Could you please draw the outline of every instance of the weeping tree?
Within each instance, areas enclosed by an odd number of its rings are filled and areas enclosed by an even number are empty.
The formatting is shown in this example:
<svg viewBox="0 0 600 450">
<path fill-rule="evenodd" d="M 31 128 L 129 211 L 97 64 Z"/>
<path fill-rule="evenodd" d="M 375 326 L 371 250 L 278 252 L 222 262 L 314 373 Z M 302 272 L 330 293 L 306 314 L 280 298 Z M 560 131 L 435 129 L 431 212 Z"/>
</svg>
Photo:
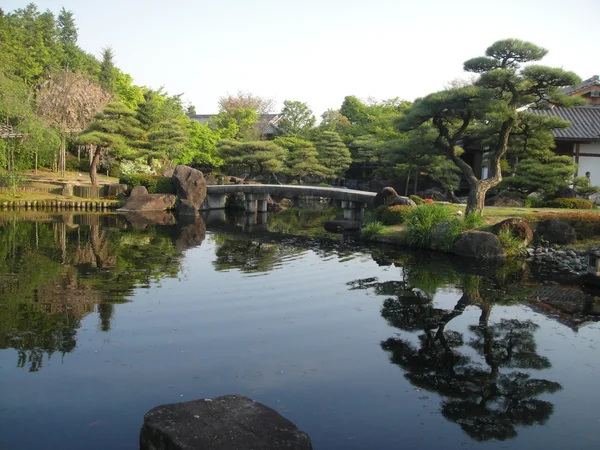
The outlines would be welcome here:
<svg viewBox="0 0 600 450">
<path fill-rule="evenodd" d="M 507 39 L 496 42 L 486 50 L 485 56 L 471 59 L 464 63 L 464 70 L 479 75 L 474 85 L 447 89 L 417 100 L 404 117 L 397 121 L 398 128 L 402 131 L 412 130 L 431 123 L 435 131 L 433 144 L 440 154 L 451 160 L 461 171 L 469 186 L 466 214 L 483 211 L 486 192 L 502 181 L 501 162 L 509 147 L 511 135 L 519 125 L 523 106 L 540 107 L 550 104 L 565 106 L 576 105 L 578 101 L 560 92 L 562 88 L 576 84 L 581 80 L 574 73 L 555 68 L 533 64 L 521 67 L 523 63 L 539 61 L 547 54 L 546 50 L 531 43 L 513 39 Z M 489 160 L 488 178 L 480 179 L 473 169 L 461 156 L 464 151 L 462 147 L 466 139 L 477 142 Z M 540 129 L 541 133 L 551 133 L 551 127 Z"/>
<path fill-rule="evenodd" d="M 80 132 L 90 125 L 94 117 L 110 100 L 110 94 L 80 72 L 73 72 L 63 71 L 52 75 L 41 85 L 37 94 L 37 108 L 38 114 L 48 125 L 57 129 L 61 136 L 60 156 L 58 163 L 60 173 L 64 178 L 66 167 L 66 141 L 67 135 Z"/>
<path fill-rule="evenodd" d="M 95 150 L 90 167 L 90 177 L 91 181 L 94 186 L 98 185 L 97 173 L 98 164 L 103 153 L 105 154 L 109 153 L 114 157 L 126 157 L 134 155 L 135 151 L 131 145 L 143 136 L 144 132 L 135 116 L 135 112 L 122 103 L 118 102 L 114 102 L 108 104 L 103 111 L 95 116 L 95 121 L 80 135 L 79 139 L 80 143 L 94 146 Z"/>
</svg>

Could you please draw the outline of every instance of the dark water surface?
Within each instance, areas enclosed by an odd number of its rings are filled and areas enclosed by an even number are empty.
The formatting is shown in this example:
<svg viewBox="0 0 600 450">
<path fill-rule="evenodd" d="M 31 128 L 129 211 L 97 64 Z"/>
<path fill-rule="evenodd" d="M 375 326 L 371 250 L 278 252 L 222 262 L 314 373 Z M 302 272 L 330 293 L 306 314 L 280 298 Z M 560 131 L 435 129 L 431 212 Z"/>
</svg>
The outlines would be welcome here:
<svg viewBox="0 0 600 450">
<path fill-rule="evenodd" d="M 452 449 L 456 448 L 515 449 L 600 449 L 600 324 L 592 318 L 556 314 L 526 301 L 539 284 L 532 269 L 516 263 L 494 268 L 470 267 L 463 262 L 434 256 L 380 248 L 364 249 L 338 241 L 285 235 L 291 231 L 318 226 L 320 216 L 296 213 L 273 217 L 269 225 L 239 222 L 215 226 L 213 218 L 188 222 L 175 224 L 171 217 L 132 217 L 92 215 L 22 216 L 0 215 L 0 449 L 136 449 L 144 412 L 159 404 L 241 393 L 274 408 L 310 435 L 315 449 Z"/>
</svg>

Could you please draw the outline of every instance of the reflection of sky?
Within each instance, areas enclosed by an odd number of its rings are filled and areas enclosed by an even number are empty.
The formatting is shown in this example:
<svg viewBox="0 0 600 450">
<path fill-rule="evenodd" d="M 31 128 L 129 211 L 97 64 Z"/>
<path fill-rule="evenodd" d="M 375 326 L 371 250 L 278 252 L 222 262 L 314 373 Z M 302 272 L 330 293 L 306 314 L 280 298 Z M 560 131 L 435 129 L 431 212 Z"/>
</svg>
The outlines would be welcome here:
<svg viewBox="0 0 600 450">
<path fill-rule="evenodd" d="M 348 290 L 347 282 L 376 276 L 380 282 L 400 279 L 398 267 L 379 267 L 372 260 L 361 257 L 341 262 L 336 258 L 322 258 L 312 252 L 287 260 L 279 269 L 260 277 L 250 277 L 238 270 L 214 271 L 215 242 L 209 237 L 200 247 L 187 251 L 179 279 L 165 279 L 150 289 L 137 289 L 130 303 L 117 305 L 110 333 L 97 332 L 98 315 L 86 316 L 78 333 L 78 348 L 63 358 L 56 353 L 37 374 L 15 368 L 16 354 L 13 350 L 0 351 L 0 423 L 7 432 L 0 433 L 0 448 L 136 448 L 138 432 L 145 412 L 158 404 L 237 393 L 245 394 L 279 410 L 310 435 L 316 448 L 331 449 L 397 448 L 416 449 L 441 449 L 467 447 L 503 448 L 508 443 L 494 442 L 475 444 L 458 427 L 441 417 L 439 396 L 414 388 L 403 376 L 401 368 L 390 364 L 379 343 L 402 332 L 387 325 L 380 312 L 384 297 L 375 295 L 373 290 Z M 598 373 L 598 325 L 587 326 L 577 333 L 523 306 L 494 307 L 491 324 L 505 317 L 531 318 L 542 326 L 536 334 L 539 354 L 549 357 L 554 367 L 537 373 L 538 377 L 561 383 L 564 389 L 545 398 L 555 404 L 555 413 L 544 427 L 525 427 L 510 444 L 510 448 L 567 448 L 565 442 L 575 442 L 574 448 L 597 448 L 598 391 L 593 389 Z M 462 332 L 479 318 L 480 309 L 470 306 L 446 328 Z M 452 309 L 462 293 L 454 288 L 440 290 L 434 299 L 437 306 Z"/>
</svg>

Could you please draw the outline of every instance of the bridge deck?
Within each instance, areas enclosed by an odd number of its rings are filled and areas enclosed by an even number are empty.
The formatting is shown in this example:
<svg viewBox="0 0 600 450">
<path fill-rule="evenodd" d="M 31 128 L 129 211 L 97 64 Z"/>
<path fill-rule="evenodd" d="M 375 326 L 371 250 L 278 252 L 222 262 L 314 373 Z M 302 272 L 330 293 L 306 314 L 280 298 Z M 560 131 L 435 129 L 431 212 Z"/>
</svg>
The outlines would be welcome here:
<svg viewBox="0 0 600 450">
<path fill-rule="evenodd" d="M 238 184 L 234 185 L 213 185 L 207 186 L 207 194 L 226 194 L 240 192 L 251 194 L 267 194 L 289 198 L 304 196 L 323 197 L 346 201 L 361 202 L 369 205 L 373 204 L 376 193 L 364 191 L 341 188 L 311 186 L 293 185 L 243 184 Z"/>
</svg>

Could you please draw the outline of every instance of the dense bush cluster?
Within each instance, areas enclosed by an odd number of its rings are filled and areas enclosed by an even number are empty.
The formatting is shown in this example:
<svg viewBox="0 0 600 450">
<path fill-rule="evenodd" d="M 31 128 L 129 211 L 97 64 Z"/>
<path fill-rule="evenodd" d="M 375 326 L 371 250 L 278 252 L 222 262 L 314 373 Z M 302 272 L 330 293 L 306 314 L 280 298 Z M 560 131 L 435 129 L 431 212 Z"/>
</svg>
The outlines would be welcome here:
<svg viewBox="0 0 600 450">
<path fill-rule="evenodd" d="M 594 203 L 590 201 L 585 199 L 575 198 L 556 198 L 556 199 L 548 201 L 543 204 L 543 207 L 552 208 L 575 209 L 594 209 L 595 207 Z"/>
<path fill-rule="evenodd" d="M 406 222 L 408 230 L 408 239 L 411 246 L 423 248 L 429 248 L 430 246 L 433 229 L 437 224 L 451 220 L 452 214 L 450 209 L 443 205 L 435 204 L 424 204 L 424 205 L 414 208 L 406 215 Z"/>
<path fill-rule="evenodd" d="M 385 207 L 381 215 L 381 222 L 386 225 L 398 225 L 404 223 L 408 214 L 414 208 L 410 206 L 400 205 L 394 205 L 396 206 Z"/>
<path fill-rule="evenodd" d="M 120 177 L 120 183 L 127 184 L 130 189 L 137 186 L 145 186 L 150 194 L 157 193 L 175 194 L 176 193 L 174 185 L 171 177 L 166 177 L 147 174 L 133 174 Z"/>
</svg>

